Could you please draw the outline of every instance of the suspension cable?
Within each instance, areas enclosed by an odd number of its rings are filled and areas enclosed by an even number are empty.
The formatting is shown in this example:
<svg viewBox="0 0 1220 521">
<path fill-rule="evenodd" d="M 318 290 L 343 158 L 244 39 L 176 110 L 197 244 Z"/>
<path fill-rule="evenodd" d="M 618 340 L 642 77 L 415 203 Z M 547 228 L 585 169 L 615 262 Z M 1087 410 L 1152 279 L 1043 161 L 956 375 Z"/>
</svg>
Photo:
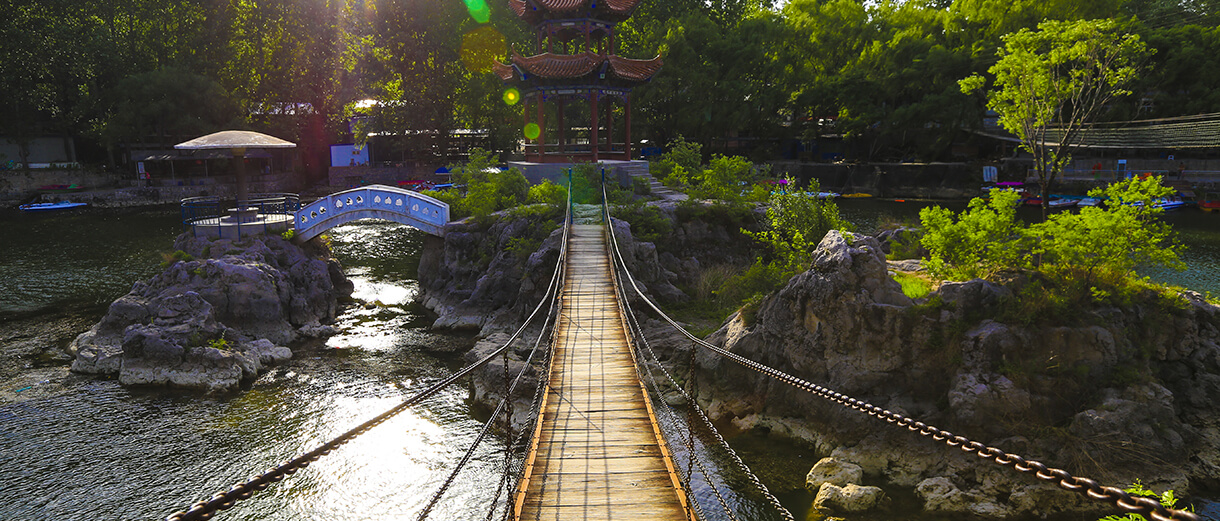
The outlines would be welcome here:
<svg viewBox="0 0 1220 521">
<path fill-rule="evenodd" d="M 646 348 L 649 356 L 644 358 L 650 382 L 658 395 L 662 395 L 659 385 L 647 360 L 651 360 L 688 404 L 688 412 L 700 418 L 705 427 L 716 439 L 718 444 L 735 464 L 739 471 L 750 480 L 754 487 L 782 518 L 789 521 L 795 519 L 792 515 L 741 459 L 714 426 L 693 397 L 679 384 L 662 364 L 645 336 L 632 307 L 624 286 L 618 283 L 620 279 L 617 268 L 614 273 L 620 304 L 624 309 L 633 333 L 639 336 L 641 345 Z M 711 479 L 708 471 L 702 460 L 695 456 L 693 427 L 687 423 L 689 461 L 697 464 L 705 480 L 730 519 L 736 518 L 718 489 Z M 640 293 L 633 280 L 619 249 L 607 205 L 604 211 L 615 265 L 631 280 L 633 288 Z M 661 400 L 669 411 L 672 425 L 678 426 L 677 413 L 665 400 Z M 689 489 L 690 470 L 688 466 L 687 484 Z M 698 504 L 692 494 L 691 500 L 692 504 Z M 694 348 L 691 350 L 693 371 Z"/>
<path fill-rule="evenodd" d="M 565 251 L 561 251 L 550 286 L 547 292 L 525 321 L 503 345 L 481 359 L 436 383 L 385 412 L 359 425 L 323 444 L 291 460 L 286 461 L 225 491 L 215 493 L 210 498 L 196 502 L 188 510 L 175 512 L 166 517 L 166 521 L 190 521 L 211 519 L 218 511 L 230 509 L 239 501 L 250 498 L 256 492 L 264 490 L 273 483 L 278 482 L 364 433 L 392 418 L 408 408 L 418 404 L 438 393 L 453 383 L 485 365 L 510 347 L 520 336 L 542 308 L 555 294 L 556 279 L 563 266 Z M 570 204 L 566 214 L 564 237 L 561 249 L 567 249 L 567 224 L 570 220 Z"/>
<path fill-rule="evenodd" d="M 530 352 L 510 386 L 506 377 L 507 390 L 486 422 L 457 465 L 453 468 L 440 488 L 434 493 L 429 502 L 417 517 L 417 521 L 424 521 L 466 465 L 473 457 L 476 450 L 494 425 L 497 418 L 511 408 L 511 397 L 517 386 L 529 368 L 532 361 L 546 335 L 545 323 Z M 518 335 L 530 323 L 543 303 L 550 302 L 547 315 L 549 324 L 554 315 L 563 276 L 566 272 L 565 265 L 569 232 L 568 220 L 565 215 L 564 232 L 558 262 L 547 291 L 539 305 L 518 331 Z M 503 488 L 505 478 L 503 478 L 490 508 L 489 517 L 494 513 L 495 505 Z M 504 354 L 505 374 L 507 376 L 507 349 L 499 349 Z M 511 431 L 507 437 L 511 444 Z M 511 416 L 505 420 L 511 424 Z"/>
<path fill-rule="evenodd" d="M 1077 492 L 1091 499 L 1109 502 L 1125 512 L 1148 516 L 1157 521 L 1198 521 L 1199 517 L 1193 512 L 1163 507 L 1155 498 L 1133 496 L 1118 487 L 1104 486 L 1089 478 L 1075 476 L 1063 469 L 1052 468 L 1036 460 L 1027 460 L 1022 457 L 940 429 L 909 417 L 889 411 L 822 386 L 811 383 L 760 363 L 748 359 L 694 336 L 667 315 L 640 290 L 633 276 L 622 263 L 627 281 L 642 301 L 662 319 L 698 345 L 745 367 L 825 399 L 878 418 L 961 450 L 1027 474 L 1033 473 L 1038 479 L 1053 483 L 1066 490 Z M 616 238 L 611 232 L 614 253 L 622 261 Z"/>
</svg>

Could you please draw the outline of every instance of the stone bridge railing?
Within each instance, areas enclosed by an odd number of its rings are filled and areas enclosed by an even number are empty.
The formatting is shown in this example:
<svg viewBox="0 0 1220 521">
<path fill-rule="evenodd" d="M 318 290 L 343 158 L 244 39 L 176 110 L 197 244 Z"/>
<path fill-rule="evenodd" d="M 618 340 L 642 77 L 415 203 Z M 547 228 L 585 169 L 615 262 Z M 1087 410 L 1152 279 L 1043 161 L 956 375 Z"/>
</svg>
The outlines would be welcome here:
<svg viewBox="0 0 1220 521">
<path fill-rule="evenodd" d="M 450 218 L 449 207 L 446 203 L 413 191 L 382 185 L 371 185 L 364 187 L 343 191 L 320 199 L 302 207 L 295 215 L 295 234 L 303 240 L 309 240 L 332 228 L 358 219 L 373 218 L 402 223 L 437 236 L 443 236 L 443 228 Z"/>
</svg>

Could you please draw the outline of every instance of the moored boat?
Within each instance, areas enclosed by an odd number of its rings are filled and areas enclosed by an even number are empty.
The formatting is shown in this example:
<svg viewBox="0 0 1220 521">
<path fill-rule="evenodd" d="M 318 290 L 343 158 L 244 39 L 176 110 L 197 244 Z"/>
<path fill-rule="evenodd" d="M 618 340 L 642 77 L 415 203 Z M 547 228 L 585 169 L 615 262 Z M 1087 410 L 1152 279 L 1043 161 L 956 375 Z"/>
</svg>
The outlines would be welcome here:
<svg viewBox="0 0 1220 521">
<path fill-rule="evenodd" d="M 1049 200 L 1048 207 L 1051 209 L 1063 209 L 1077 206 L 1080 201 L 1081 200 L 1068 198 L 1060 198 L 1056 199 Z"/>
<path fill-rule="evenodd" d="M 18 208 L 23 211 L 29 212 L 62 210 L 87 206 L 89 203 L 79 203 L 68 201 L 60 201 L 62 202 L 48 203 L 33 203 L 20 205 Z"/>
</svg>

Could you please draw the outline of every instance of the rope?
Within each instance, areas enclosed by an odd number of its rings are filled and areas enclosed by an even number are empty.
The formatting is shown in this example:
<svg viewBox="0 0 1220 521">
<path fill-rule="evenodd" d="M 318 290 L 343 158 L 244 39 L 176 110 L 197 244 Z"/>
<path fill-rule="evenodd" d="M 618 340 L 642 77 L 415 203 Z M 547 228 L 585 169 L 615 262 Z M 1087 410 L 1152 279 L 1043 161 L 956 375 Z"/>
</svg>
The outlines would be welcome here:
<svg viewBox="0 0 1220 521">
<path fill-rule="evenodd" d="M 643 301 L 666 322 L 698 345 L 745 367 L 831 401 L 907 429 L 985 459 L 989 459 L 1002 466 L 1013 468 L 1022 473 L 1033 474 L 1039 479 L 1053 483 L 1066 490 L 1077 492 L 1091 499 L 1110 502 L 1124 512 L 1148 516 L 1157 521 L 1198 521 L 1199 517 L 1193 512 L 1166 508 L 1153 498 L 1133 496 L 1119 488 L 1101 485 L 1093 479 L 1074 476 L 1065 470 L 1049 467 L 1041 462 L 1030 460 L 932 426 L 790 375 L 778 370 L 745 358 L 694 336 L 669 317 L 641 291 L 624 263 L 624 271 L 632 288 Z M 620 262 L 622 256 L 612 232 L 613 249 Z"/>
<path fill-rule="evenodd" d="M 190 521 L 211 519 L 218 511 L 230 509 L 238 502 L 252 497 L 254 493 L 260 491 L 292 474 L 354 439 L 360 435 L 392 418 L 408 408 L 422 402 L 499 356 L 519 337 L 549 299 L 556 294 L 556 280 L 563 267 L 567 243 L 567 223 L 571 221 L 569 213 L 565 218 L 565 228 L 564 239 L 551 284 L 546 294 L 523 323 L 503 345 L 493 352 L 383 413 L 359 425 L 306 453 L 285 462 L 245 481 L 232 486 L 229 490 L 215 493 L 210 498 L 196 502 L 188 510 L 175 512 L 166 517 L 166 521 Z"/>
</svg>

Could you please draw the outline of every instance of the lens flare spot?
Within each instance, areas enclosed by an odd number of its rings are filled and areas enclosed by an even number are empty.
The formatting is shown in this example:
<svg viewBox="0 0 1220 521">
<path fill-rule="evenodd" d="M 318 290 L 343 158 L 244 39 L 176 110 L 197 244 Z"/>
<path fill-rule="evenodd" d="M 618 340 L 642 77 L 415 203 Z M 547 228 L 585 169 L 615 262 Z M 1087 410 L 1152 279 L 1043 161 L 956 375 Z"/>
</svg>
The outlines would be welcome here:
<svg viewBox="0 0 1220 521">
<path fill-rule="evenodd" d="M 528 123 L 524 128 L 524 133 L 525 137 L 532 140 L 536 139 L 540 136 L 541 132 L 540 126 L 534 123 Z"/>
<path fill-rule="evenodd" d="M 519 102 L 521 97 L 520 92 L 514 88 L 510 88 L 504 92 L 503 96 L 503 100 L 507 105 L 511 106 L 515 105 Z"/>
<path fill-rule="evenodd" d="M 490 9 L 485 0 L 463 0 L 472 18 L 479 23 L 487 23 L 490 18 Z"/>
<path fill-rule="evenodd" d="M 463 35 L 460 53 L 461 59 L 469 71 L 482 73 L 490 71 L 495 63 L 507 54 L 507 46 L 505 38 L 499 31 L 489 26 L 484 26 L 475 29 Z"/>
</svg>

